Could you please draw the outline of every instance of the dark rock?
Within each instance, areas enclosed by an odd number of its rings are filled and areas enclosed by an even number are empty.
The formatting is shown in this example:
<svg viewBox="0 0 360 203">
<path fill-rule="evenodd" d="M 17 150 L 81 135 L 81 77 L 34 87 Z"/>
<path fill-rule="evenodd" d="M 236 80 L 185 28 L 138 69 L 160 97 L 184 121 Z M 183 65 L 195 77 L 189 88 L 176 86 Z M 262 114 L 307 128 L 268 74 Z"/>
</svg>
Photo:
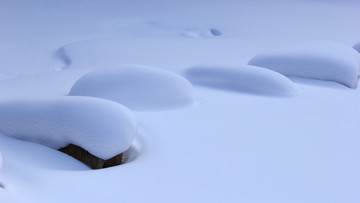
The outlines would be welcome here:
<svg viewBox="0 0 360 203">
<path fill-rule="evenodd" d="M 69 155 L 89 166 L 93 169 L 98 169 L 110 167 L 119 165 L 125 162 L 126 161 L 127 153 L 125 152 L 117 155 L 107 160 L 102 159 L 93 155 L 84 149 L 78 146 L 71 144 L 69 144 L 69 145 L 58 150 Z"/>
</svg>

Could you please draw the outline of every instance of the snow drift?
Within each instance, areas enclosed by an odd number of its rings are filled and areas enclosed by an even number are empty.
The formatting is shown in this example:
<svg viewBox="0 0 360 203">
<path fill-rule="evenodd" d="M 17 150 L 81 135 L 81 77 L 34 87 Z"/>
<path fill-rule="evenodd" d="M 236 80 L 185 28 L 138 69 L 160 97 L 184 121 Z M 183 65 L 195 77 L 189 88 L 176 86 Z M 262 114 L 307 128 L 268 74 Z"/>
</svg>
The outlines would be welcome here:
<svg viewBox="0 0 360 203">
<path fill-rule="evenodd" d="M 252 58 L 248 64 L 262 67 L 270 69 L 288 76 L 296 76 L 300 77 L 324 80 L 328 80 L 340 83 L 351 88 L 356 88 L 360 64 L 360 55 L 353 49 L 345 45 L 333 42 L 325 42 L 322 41 L 318 42 L 308 42 L 287 47 L 263 52 Z"/>
<path fill-rule="evenodd" d="M 80 78 L 73 86 L 70 91 L 69 95 L 87 96 L 104 98 L 115 101 L 135 110 L 147 110 L 168 108 L 172 108 L 190 103 L 193 99 L 193 88 L 190 82 L 179 75 L 163 70 L 149 67 L 132 65 L 128 65 L 117 68 L 98 70 L 87 74 Z"/>
<path fill-rule="evenodd" d="M 8 136 L 39 143 L 50 147 L 56 149 L 63 147 L 71 143 L 84 148 L 92 154 L 103 159 L 108 159 L 127 150 L 134 138 L 136 133 L 136 122 L 133 113 L 122 105 L 115 102 L 97 98 L 85 97 L 55 97 L 50 99 L 9 100 L 0 102 L 0 131 Z"/>
<path fill-rule="evenodd" d="M 190 80 L 194 84 L 210 87 L 229 90 L 239 92 L 243 92 L 247 93 L 264 95 L 283 96 L 289 96 L 294 95 L 299 91 L 295 84 L 286 77 L 279 73 L 263 68 L 252 66 L 246 65 L 248 66 L 236 67 L 208 66 L 195 66 L 185 70 L 184 74 L 186 78 Z"/>
</svg>

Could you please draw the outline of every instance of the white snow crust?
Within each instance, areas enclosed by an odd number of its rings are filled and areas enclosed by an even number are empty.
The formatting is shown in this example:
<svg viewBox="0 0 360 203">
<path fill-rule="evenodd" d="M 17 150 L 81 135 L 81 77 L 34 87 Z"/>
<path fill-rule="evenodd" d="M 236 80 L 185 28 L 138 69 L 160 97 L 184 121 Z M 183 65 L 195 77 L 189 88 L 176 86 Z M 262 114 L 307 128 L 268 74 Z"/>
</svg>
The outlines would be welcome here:
<svg viewBox="0 0 360 203">
<path fill-rule="evenodd" d="M 222 89 L 246 93 L 263 95 L 284 96 L 291 96 L 297 94 L 299 90 L 293 82 L 281 74 L 264 68 L 249 65 L 247 66 L 236 67 L 212 66 L 195 66 L 187 69 L 184 73 L 185 77 L 190 80 L 193 84 Z"/>
<path fill-rule="evenodd" d="M 108 159 L 128 149 L 136 134 L 136 122 L 133 114 L 127 108 L 120 104 L 103 99 L 86 97 L 56 97 L 47 99 L 21 99 L 4 101 L 0 101 L 0 131 L 6 135 L 16 138 L 39 143 L 50 147 L 56 149 L 63 147 L 71 143 L 82 147 L 94 155 L 104 159 Z"/>
<path fill-rule="evenodd" d="M 265 51 L 257 55 L 250 60 L 248 64 L 267 68 L 278 72 L 288 76 L 296 76 L 300 77 L 324 80 L 328 80 L 340 83 L 351 88 L 356 88 L 359 73 L 360 63 L 360 54 L 350 47 L 339 43 L 320 41 L 313 42 L 306 42 L 297 44 L 283 48 Z"/>
<path fill-rule="evenodd" d="M 109 69 L 98 70 L 87 74 L 81 77 L 73 86 L 70 91 L 69 95 L 86 96 L 97 97 L 111 100 L 122 104 L 133 110 L 148 110 L 165 109 L 177 107 L 191 103 L 194 100 L 193 95 L 193 88 L 189 81 L 181 76 L 168 71 L 149 67 L 133 65 L 126 65 L 121 67 Z"/>
</svg>

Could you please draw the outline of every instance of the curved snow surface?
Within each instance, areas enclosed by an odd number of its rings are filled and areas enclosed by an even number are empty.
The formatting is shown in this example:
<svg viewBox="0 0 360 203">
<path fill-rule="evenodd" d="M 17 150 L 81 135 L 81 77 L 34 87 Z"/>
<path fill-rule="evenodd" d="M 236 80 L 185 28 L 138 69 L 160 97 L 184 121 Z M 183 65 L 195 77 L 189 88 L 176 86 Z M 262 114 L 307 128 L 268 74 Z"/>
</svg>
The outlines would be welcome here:
<svg viewBox="0 0 360 203">
<path fill-rule="evenodd" d="M 57 97 L 50 99 L 14 100 L 0 101 L 0 131 L 6 135 L 21 139 L 39 143 L 50 147 L 56 149 L 63 147 L 71 143 L 82 147 L 90 152 L 90 153 L 103 159 L 108 159 L 118 154 L 123 152 L 129 148 L 136 134 L 136 123 L 135 118 L 131 111 L 122 105 L 115 102 L 97 98 L 85 97 Z"/>
<path fill-rule="evenodd" d="M 173 108 L 187 104 L 193 101 L 193 88 L 190 82 L 181 76 L 164 70 L 149 67 L 133 65 L 127 65 L 118 68 L 98 70 L 87 74 L 80 78 L 73 86 L 70 91 L 69 95 L 86 96 L 99 97 L 115 101 L 135 110 L 149 110 Z"/>
<path fill-rule="evenodd" d="M 290 80 L 286 77 L 279 73 L 263 68 L 252 66 L 247 65 L 242 67 L 233 67 L 211 66 L 198 66 L 192 67 L 188 69 L 184 72 L 185 77 L 191 81 L 194 84 L 222 89 L 225 89 L 233 91 L 250 93 L 253 94 L 265 95 L 282 96 L 291 96 L 296 94 L 299 90 L 295 84 Z"/>
<path fill-rule="evenodd" d="M 352 48 L 345 45 L 333 42 L 321 42 L 308 42 L 281 49 L 271 50 L 261 53 L 251 59 L 248 64 L 251 65 L 255 65 L 273 70 L 288 76 L 294 76 L 324 80 L 328 80 L 340 83 L 351 88 L 356 88 L 360 65 L 360 54 Z"/>
<path fill-rule="evenodd" d="M 354 49 L 360 53 L 360 42 L 359 42 L 353 46 Z"/>
</svg>

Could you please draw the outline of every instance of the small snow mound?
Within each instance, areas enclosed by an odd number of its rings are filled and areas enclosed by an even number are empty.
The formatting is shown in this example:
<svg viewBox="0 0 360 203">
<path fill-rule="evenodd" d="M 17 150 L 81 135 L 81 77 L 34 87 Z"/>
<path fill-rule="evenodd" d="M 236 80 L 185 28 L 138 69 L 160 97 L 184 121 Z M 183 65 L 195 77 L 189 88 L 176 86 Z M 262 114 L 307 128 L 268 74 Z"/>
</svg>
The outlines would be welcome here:
<svg viewBox="0 0 360 203">
<path fill-rule="evenodd" d="M 188 104 L 193 101 L 193 89 L 191 83 L 179 75 L 163 70 L 149 67 L 133 65 L 127 65 L 117 68 L 98 70 L 87 74 L 80 78 L 73 86 L 70 91 L 69 95 L 98 97 L 108 99 L 122 104 L 134 110 L 151 110 L 172 108 Z"/>
<path fill-rule="evenodd" d="M 136 122 L 133 113 L 121 104 L 103 99 L 87 97 L 55 97 L 50 99 L 6 100 L 0 102 L 0 131 L 8 136 L 38 143 L 57 149 L 66 146 L 71 143 L 80 146 L 99 158 L 108 159 L 127 150 L 130 146 L 136 134 Z"/>
<path fill-rule="evenodd" d="M 185 77 L 189 79 L 193 84 L 197 84 L 203 86 L 211 87 L 228 90 L 239 92 L 243 92 L 247 93 L 263 95 L 284 96 L 290 96 L 295 95 L 298 91 L 297 86 L 293 83 L 286 77 L 276 72 L 266 69 L 254 66 L 232 67 L 210 66 L 196 66 L 188 69 L 184 72 Z"/>
<path fill-rule="evenodd" d="M 359 42 L 353 46 L 354 49 L 360 53 L 360 42 Z"/>
<path fill-rule="evenodd" d="M 2 167 L 2 155 L 0 151 L 0 171 Z"/>
<path fill-rule="evenodd" d="M 250 65 L 254 65 L 270 69 L 288 76 L 293 76 L 316 79 L 334 81 L 342 84 L 351 88 L 356 88 L 359 73 L 360 63 L 360 54 L 350 47 L 342 44 L 331 42 L 310 42 L 299 44 L 293 46 L 275 50 L 270 50 L 259 54 L 251 59 L 248 64 Z"/>
</svg>

